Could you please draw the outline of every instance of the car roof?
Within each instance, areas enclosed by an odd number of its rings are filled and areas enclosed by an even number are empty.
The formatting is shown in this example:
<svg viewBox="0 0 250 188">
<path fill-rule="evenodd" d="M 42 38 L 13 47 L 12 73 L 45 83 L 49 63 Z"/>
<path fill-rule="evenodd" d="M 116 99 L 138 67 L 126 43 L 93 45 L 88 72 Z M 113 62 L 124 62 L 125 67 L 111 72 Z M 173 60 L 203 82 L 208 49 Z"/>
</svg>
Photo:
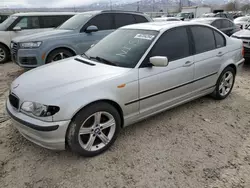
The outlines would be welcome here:
<svg viewBox="0 0 250 188">
<path fill-rule="evenodd" d="M 142 15 L 140 14 L 146 15 L 145 13 L 136 11 L 130 11 L 116 10 L 95 10 L 97 11 L 92 11 L 82 12 L 78 14 L 91 14 L 93 15 L 103 13 L 123 13 L 134 14 L 138 14 Z"/>
<path fill-rule="evenodd" d="M 12 15 L 15 16 L 49 16 L 53 15 L 51 16 L 56 15 L 74 15 L 77 13 L 75 12 L 27 12 L 25 13 L 16 13 Z"/>
<path fill-rule="evenodd" d="M 157 31 L 166 30 L 177 27 L 181 26 L 196 25 L 204 25 L 206 24 L 195 23 L 197 22 L 181 21 L 183 22 L 177 21 L 172 21 L 170 22 L 149 22 L 137 24 L 130 25 L 122 27 L 122 29 L 130 29 L 147 30 L 153 30 Z"/>
</svg>

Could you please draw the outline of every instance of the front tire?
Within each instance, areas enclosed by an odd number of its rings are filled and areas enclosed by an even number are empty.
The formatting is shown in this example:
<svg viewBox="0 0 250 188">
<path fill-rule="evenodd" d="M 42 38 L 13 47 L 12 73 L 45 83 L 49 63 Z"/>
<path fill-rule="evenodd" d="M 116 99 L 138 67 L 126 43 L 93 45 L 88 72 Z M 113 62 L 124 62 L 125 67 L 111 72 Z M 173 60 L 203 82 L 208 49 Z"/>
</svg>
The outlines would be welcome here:
<svg viewBox="0 0 250 188">
<path fill-rule="evenodd" d="M 224 69 L 217 81 L 217 82 L 215 90 L 212 95 L 216 100 L 222 100 L 228 97 L 228 96 L 231 92 L 233 88 L 235 81 L 235 77 L 236 73 L 234 69 L 232 67 L 228 67 Z"/>
<path fill-rule="evenodd" d="M 6 62 L 7 62 L 7 61 L 9 58 L 10 54 L 8 48 L 7 49 L 4 45 L 0 44 L 0 64 L 2 64 Z"/>
<path fill-rule="evenodd" d="M 100 154 L 105 151 L 113 144 L 116 139 L 121 127 L 121 118 L 117 110 L 113 106 L 108 103 L 104 102 L 98 102 L 86 107 L 79 112 L 77 114 L 73 119 L 68 129 L 66 139 L 69 146 L 72 151 L 86 157 L 92 157 Z"/>
<path fill-rule="evenodd" d="M 64 48 L 60 49 L 57 49 L 51 52 L 48 56 L 46 60 L 46 64 L 56 61 L 57 61 L 68 58 L 74 56 L 74 54 L 70 51 L 66 49 L 62 49 Z"/>
</svg>

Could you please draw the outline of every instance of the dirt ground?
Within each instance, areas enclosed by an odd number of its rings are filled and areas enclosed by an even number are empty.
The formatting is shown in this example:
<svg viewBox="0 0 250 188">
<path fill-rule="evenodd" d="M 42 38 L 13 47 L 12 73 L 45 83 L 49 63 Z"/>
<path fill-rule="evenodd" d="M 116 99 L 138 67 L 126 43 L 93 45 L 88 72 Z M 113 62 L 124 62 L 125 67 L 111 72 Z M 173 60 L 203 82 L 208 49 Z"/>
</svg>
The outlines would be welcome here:
<svg viewBox="0 0 250 188">
<path fill-rule="evenodd" d="M 126 128 L 122 131 L 117 140 L 110 150 L 103 154 L 93 158 L 84 158 L 73 154 L 69 151 L 56 152 L 41 148 L 23 138 L 17 131 L 8 117 L 5 113 L 5 100 L 8 94 L 8 87 L 12 80 L 24 71 L 11 63 L 0 65 L 0 187 L 11 188 L 62 188 L 66 187 L 79 188 L 96 187 L 129 188 L 137 187 L 150 188 L 160 187 L 173 188 L 250 188 L 250 64 L 244 67 L 243 72 L 238 76 L 233 92 L 225 101 L 215 101 L 209 97 L 205 97 L 165 112 Z"/>
</svg>

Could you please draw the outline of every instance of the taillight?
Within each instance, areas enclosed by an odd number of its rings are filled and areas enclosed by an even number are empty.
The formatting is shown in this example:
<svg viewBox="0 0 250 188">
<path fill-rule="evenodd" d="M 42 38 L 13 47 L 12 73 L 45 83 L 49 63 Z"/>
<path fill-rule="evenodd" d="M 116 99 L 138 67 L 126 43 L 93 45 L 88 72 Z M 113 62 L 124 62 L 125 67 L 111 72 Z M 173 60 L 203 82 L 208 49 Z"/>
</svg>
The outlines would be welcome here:
<svg viewBox="0 0 250 188">
<path fill-rule="evenodd" d="M 243 58 L 245 54 L 245 50 L 243 45 L 242 47 L 242 54 Z"/>
</svg>

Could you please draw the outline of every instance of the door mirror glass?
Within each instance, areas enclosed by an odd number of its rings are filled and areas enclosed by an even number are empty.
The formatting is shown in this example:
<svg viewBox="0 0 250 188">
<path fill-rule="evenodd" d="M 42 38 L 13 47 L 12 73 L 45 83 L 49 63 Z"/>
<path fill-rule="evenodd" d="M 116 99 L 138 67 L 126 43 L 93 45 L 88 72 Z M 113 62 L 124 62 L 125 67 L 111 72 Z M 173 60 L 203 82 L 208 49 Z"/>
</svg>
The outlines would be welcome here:
<svg viewBox="0 0 250 188">
<path fill-rule="evenodd" d="M 86 33 L 97 32 L 98 30 L 98 28 L 96 26 L 92 25 L 88 27 L 87 27 L 85 31 Z"/>
<path fill-rule="evenodd" d="M 155 56 L 150 58 L 150 62 L 153 66 L 160 67 L 166 67 L 167 66 L 169 62 L 168 63 L 168 58 L 163 56 Z"/>
<path fill-rule="evenodd" d="M 13 31 L 21 31 L 22 30 L 21 27 L 17 26 L 13 28 Z"/>
</svg>

